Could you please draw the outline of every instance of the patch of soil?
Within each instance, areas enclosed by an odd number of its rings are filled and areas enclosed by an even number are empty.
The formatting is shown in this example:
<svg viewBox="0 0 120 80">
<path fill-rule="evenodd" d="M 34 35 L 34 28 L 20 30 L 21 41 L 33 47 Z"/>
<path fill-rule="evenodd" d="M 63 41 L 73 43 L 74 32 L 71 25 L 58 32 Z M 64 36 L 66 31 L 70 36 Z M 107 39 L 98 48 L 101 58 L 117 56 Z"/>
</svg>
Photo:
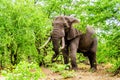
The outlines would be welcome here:
<svg viewBox="0 0 120 80">
<path fill-rule="evenodd" d="M 78 66 L 79 70 L 78 68 L 78 71 L 74 72 L 75 76 L 71 78 L 68 78 L 64 79 L 62 75 L 59 74 L 61 73 L 56 73 L 47 68 L 43 67 L 42 68 L 41 66 L 42 70 L 46 76 L 46 78 L 42 79 L 38 79 L 41 80 L 120 80 L 120 77 L 114 76 L 113 75 L 113 74 L 107 71 L 107 70 L 111 68 L 113 66 L 110 64 L 99 64 L 97 68 L 98 68 L 96 72 L 90 72 L 89 69 L 90 66 L 82 63 L 81 62 Z M 0 80 L 5 80 L 5 77 L 0 75 Z M 31 70 L 31 72 L 34 72 L 36 70 Z"/>
<path fill-rule="evenodd" d="M 120 77 L 114 76 L 113 77 L 111 73 L 107 71 L 112 65 L 110 64 L 102 64 L 98 65 L 97 69 L 98 68 L 99 69 L 95 72 L 90 72 L 89 69 L 89 65 L 83 64 L 82 63 L 77 66 L 79 67 L 78 71 L 75 72 L 75 76 L 71 78 L 64 79 L 59 73 L 55 73 L 50 70 L 50 69 L 42 67 L 42 71 L 46 74 L 46 78 L 44 79 L 41 80 L 120 80 Z"/>
<path fill-rule="evenodd" d="M 46 78 L 44 79 L 39 79 L 42 80 L 61 80 L 62 78 L 62 76 L 57 73 L 52 72 L 51 70 L 47 68 L 41 67 L 43 72 L 46 76 Z"/>
</svg>

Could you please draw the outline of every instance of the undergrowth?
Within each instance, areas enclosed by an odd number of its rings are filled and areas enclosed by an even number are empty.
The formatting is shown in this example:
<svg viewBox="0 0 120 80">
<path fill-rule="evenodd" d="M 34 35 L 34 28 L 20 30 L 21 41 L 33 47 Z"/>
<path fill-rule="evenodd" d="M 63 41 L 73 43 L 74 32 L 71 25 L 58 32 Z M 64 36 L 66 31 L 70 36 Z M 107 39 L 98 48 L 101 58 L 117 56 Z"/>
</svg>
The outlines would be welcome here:
<svg viewBox="0 0 120 80">
<path fill-rule="evenodd" d="M 37 65 L 39 64 L 34 63 L 30 63 L 23 61 L 21 61 L 17 66 L 16 65 L 14 70 L 12 70 L 12 72 L 8 70 L 6 71 L 7 70 L 2 70 L 2 75 L 6 77 L 4 78 L 7 80 L 37 80 L 41 78 L 45 77 L 45 76 L 42 72 L 39 66 Z"/>
<path fill-rule="evenodd" d="M 68 65 L 62 64 L 53 63 L 51 68 L 50 68 L 53 72 L 58 73 L 64 78 L 68 78 L 76 76 L 75 75 L 75 71 L 73 70 L 69 70 L 70 66 L 68 63 Z"/>
</svg>

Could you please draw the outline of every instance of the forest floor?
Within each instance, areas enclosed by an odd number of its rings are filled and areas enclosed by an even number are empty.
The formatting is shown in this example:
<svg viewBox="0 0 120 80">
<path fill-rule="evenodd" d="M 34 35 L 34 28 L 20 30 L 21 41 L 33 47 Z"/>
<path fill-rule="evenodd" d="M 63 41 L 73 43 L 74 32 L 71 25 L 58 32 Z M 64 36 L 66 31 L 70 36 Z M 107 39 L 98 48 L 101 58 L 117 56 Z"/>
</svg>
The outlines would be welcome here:
<svg viewBox="0 0 120 80">
<path fill-rule="evenodd" d="M 120 80 L 120 77 L 116 76 L 113 76 L 113 74 L 107 71 L 107 70 L 111 68 L 112 65 L 110 64 L 99 64 L 98 66 L 98 70 L 95 72 L 90 72 L 89 69 L 89 65 L 83 64 L 81 64 L 83 63 L 79 64 L 78 68 L 79 67 L 78 71 L 74 72 L 75 76 L 67 78 L 65 78 L 58 72 L 56 73 L 47 68 L 43 67 L 42 66 L 42 71 L 46 74 L 46 78 L 44 79 L 39 79 L 42 80 Z"/>
<path fill-rule="evenodd" d="M 41 79 L 38 80 L 120 80 L 120 76 L 113 76 L 113 74 L 108 71 L 112 66 L 111 64 L 99 64 L 97 68 L 98 68 L 96 72 L 90 72 L 89 69 L 89 65 L 88 65 L 81 63 L 77 65 L 79 66 L 78 67 L 79 69 L 75 72 L 73 74 L 74 76 L 66 78 L 62 76 L 60 72 L 56 72 L 58 73 L 52 71 L 51 69 L 43 67 L 41 67 L 43 72 L 46 76 L 45 78 Z M 5 77 L 4 76 L 0 76 L 0 80 L 5 80 Z"/>
</svg>

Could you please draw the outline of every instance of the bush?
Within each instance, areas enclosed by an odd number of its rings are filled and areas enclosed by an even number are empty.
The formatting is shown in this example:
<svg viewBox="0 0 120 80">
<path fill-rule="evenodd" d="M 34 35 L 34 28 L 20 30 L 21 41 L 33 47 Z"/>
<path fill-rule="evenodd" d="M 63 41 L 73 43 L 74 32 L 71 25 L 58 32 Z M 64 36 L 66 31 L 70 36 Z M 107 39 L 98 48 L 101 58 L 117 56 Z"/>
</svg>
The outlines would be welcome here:
<svg viewBox="0 0 120 80">
<path fill-rule="evenodd" d="M 17 0 L 13 1 L 9 0 L 1 0 L 0 5 L 1 12 L 0 13 L 0 22 L 1 20 L 0 27 L 0 58 L 3 57 L 2 60 L 0 60 L 2 62 L 0 65 L 5 66 L 9 64 L 11 64 L 15 65 L 15 64 L 19 63 L 20 60 L 24 60 L 28 58 L 29 55 L 32 61 L 37 60 L 39 64 L 44 55 L 44 53 L 38 49 L 45 41 L 47 36 L 46 35 L 50 29 L 50 25 L 48 25 L 50 21 L 48 19 L 43 11 L 43 10 L 40 5 L 36 5 L 34 4 L 34 0 Z M 38 55 L 42 55 L 40 56 L 38 58 Z"/>
<path fill-rule="evenodd" d="M 41 70 L 37 63 L 30 63 L 23 61 L 22 61 L 16 66 L 15 67 L 15 68 L 12 72 L 3 70 L 2 72 L 2 76 L 3 74 L 6 78 L 6 80 L 37 80 L 41 78 L 44 78 L 45 76 Z"/>
</svg>

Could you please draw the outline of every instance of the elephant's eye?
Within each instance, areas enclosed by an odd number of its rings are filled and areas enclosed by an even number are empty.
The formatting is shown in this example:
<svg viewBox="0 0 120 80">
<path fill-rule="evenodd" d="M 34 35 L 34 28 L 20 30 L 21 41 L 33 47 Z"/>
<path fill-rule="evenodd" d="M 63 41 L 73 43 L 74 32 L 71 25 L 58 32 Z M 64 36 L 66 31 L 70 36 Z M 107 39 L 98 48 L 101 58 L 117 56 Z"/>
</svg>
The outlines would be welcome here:
<svg viewBox="0 0 120 80">
<path fill-rule="evenodd" d="M 64 28 L 66 29 L 67 27 L 65 24 Z"/>
</svg>

